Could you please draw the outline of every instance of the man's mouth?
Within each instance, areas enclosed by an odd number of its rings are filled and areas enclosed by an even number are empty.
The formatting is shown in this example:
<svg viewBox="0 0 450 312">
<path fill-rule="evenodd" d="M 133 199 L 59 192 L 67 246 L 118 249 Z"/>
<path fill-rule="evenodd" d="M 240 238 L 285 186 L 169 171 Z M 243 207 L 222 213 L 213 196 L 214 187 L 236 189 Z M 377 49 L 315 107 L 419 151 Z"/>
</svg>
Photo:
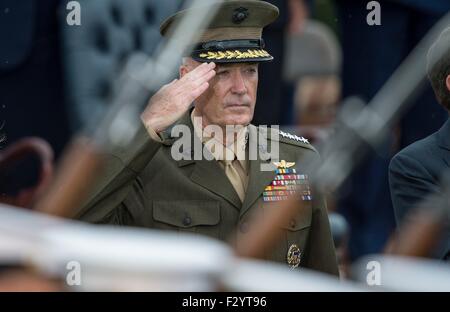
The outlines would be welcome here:
<svg viewBox="0 0 450 312">
<path fill-rule="evenodd" d="M 249 107 L 249 104 L 243 103 L 229 103 L 231 104 L 227 104 L 226 103 L 225 108 L 232 108 L 245 107 Z"/>
</svg>

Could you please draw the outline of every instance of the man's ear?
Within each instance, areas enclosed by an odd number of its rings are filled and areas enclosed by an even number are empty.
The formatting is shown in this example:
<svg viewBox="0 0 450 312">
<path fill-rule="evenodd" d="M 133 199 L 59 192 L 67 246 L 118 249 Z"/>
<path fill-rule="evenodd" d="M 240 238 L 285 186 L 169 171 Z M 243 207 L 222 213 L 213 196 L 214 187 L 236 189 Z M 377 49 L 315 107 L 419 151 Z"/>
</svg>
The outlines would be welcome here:
<svg viewBox="0 0 450 312">
<path fill-rule="evenodd" d="M 450 92 L 450 76 L 449 74 L 446 78 L 446 86 L 448 91 Z"/>
</svg>

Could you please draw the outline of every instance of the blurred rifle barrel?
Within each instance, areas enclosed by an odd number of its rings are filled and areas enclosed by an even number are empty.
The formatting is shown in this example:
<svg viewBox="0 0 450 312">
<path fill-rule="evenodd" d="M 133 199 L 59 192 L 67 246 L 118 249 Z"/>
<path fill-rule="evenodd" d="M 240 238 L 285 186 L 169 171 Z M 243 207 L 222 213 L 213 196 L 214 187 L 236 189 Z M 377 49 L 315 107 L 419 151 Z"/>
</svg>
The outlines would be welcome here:
<svg viewBox="0 0 450 312">
<path fill-rule="evenodd" d="M 181 59 L 201 33 L 215 15 L 218 6 L 209 7 L 202 5 L 208 1 L 200 0 L 194 0 L 190 6 L 199 8 L 191 11 L 183 18 L 170 34 L 170 39 L 155 50 L 162 52 L 153 58 L 148 58 L 142 55 L 131 56 L 118 80 L 120 86 L 113 96 L 112 104 L 105 117 L 90 127 L 96 131 L 91 135 L 83 134 L 74 139 L 64 157 L 59 168 L 56 178 L 48 191 L 36 205 L 35 210 L 62 217 L 73 217 L 83 202 L 101 169 L 103 161 L 101 154 L 124 146 L 135 137 L 138 131 L 142 106 L 163 84 L 167 83 L 176 70 Z"/>
<path fill-rule="evenodd" d="M 426 76 L 426 52 L 442 31 L 450 25 L 450 12 L 435 25 L 395 72 L 373 99 L 366 105 L 359 98 L 350 98 L 345 102 L 338 119 L 335 133 L 326 141 L 321 144 L 318 149 L 322 151 L 322 161 L 318 161 L 312 158 L 301 159 L 302 167 L 308 174 L 313 185 L 318 189 L 324 192 L 334 191 L 343 183 L 370 148 L 377 148 L 388 135 L 389 131 L 407 108 L 411 99 L 421 88 Z M 255 230 L 249 233 L 245 240 L 244 248 L 238 246 L 236 252 L 240 255 L 254 257 L 262 257 L 264 250 L 270 249 L 277 241 L 268 237 L 267 233 L 277 233 L 280 224 L 287 223 L 292 215 L 302 207 L 302 203 L 293 200 L 277 203 L 270 214 L 254 223 Z M 407 245 L 404 239 L 398 246 L 405 244 L 400 251 L 404 254 L 424 254 L 429 250 L 428 246 L 434 241 L 439 230 L 433 228 L 441 223 L 427 215 L 426 219 L 420 219 L 422 223 L 416 230 L 420 230 L 423 240 L 423 245 Z M 445 50 L 435 59 L 431 61 L 431 65 L 436 63 L 450 47 L 450 41 Z"/>
</svg>

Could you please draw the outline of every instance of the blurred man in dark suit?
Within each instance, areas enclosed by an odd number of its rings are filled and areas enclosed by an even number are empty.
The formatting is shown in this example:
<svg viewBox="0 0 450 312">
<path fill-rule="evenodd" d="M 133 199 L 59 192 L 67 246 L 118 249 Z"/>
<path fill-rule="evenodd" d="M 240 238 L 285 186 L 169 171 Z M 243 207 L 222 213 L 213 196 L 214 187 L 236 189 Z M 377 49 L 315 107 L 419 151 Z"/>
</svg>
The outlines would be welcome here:
<svg viewBox="0 0 450 312">
<path fill-rule="evenodd" d="M 441 129 L 429 136 L 410 145 L 401 151 L 392 159 L 389 169 L 389 177 L 392 199 L 397 223 L 400 224 L 404 221 L 410 211 L 430 193 L 437 193 L 442 191 L 439 183 L 443 173 L 450 169 L 450 122 L 448 119 Z M 428 76 L 438 101 L 448 112 L 450 109 L 450 49 L 447 48 L 450 41 L 450 28 L 447 28 L 431 48 L 428 54 Z M 449 258 L 450 254 L 450 235 L 447 233 L 447 238 L 436 252 L 435 256 L 439 258 Z M 431 60 L 436 59 L 444 50 L 444 56 L 435 65 L 431 64 Z"/>
</svg>

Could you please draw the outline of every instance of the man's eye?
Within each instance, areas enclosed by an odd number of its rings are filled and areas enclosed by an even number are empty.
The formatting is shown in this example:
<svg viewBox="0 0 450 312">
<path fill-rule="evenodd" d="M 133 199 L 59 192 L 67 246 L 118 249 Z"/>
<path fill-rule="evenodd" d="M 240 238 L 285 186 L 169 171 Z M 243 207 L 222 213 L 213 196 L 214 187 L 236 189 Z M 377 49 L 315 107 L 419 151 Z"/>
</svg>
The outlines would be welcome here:
<svg viewBox="0 0 450 312">
<path fill-rule="evenodd" d="M 227 77 L 229 73 L 229 71 L 224 70 L 226 71 L 221 71 L 217 72 L 217 75 L 220 77 Z"/>
<path fill-rule="evenodd" d="M 250 73 L 256 73 L 257 72 L 256 68 L 247 68 L 247 72 Z"/>
</svg>

